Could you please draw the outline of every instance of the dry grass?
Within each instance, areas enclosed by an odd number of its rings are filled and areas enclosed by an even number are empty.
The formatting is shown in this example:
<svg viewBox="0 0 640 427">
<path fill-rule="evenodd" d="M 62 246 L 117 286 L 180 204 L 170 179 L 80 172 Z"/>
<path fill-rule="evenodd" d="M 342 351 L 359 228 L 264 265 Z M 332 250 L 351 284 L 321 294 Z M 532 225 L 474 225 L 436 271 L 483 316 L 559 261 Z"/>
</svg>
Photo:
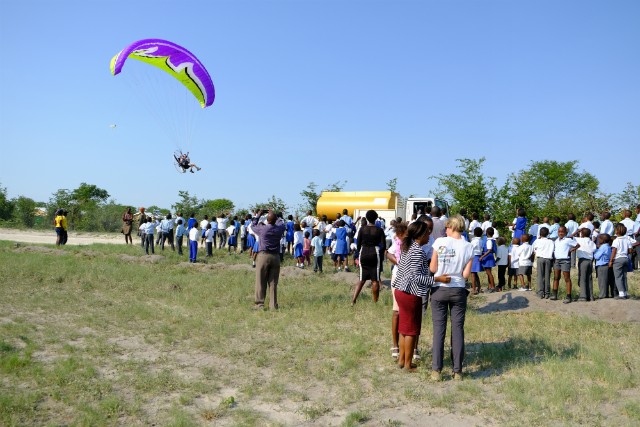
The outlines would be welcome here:
<svg viewBox="0 0 640 427">
<path fill-rule="evenodd" d="M 57 249 L 45 245 L 30 250 L 0 241 L 0 309 L 0 425 L 80 424 L 85 425 L 415 425 L 434 424 L 459 425 L 583 425 L 640 424 L 639 365 L 640 325 L 534 309 L 485 310 L 492 300 L 474 297 L 467 317 L 465 382 L 429 383 L 428 363 L 411 376 L 396 369 L 389 356 L 391 303 L 390 292 L 383 292 L 379 304 L 373 304 L 367 291 L 354 309 L 350 307 L 350 283 L 356 275 L 326 273 L 322 276 L 294 269 L 288 259 L 280 281 L 280 311 L 252 312 L 254 273 L 246 257 L 218 252 L 208 262 L 191 265 L 168 251 L 151 261 L 136 247 L 98 245 Z M 423 358 L 430 362 L 430 315 L 421 345 Z M 631 276 L 633 298 L 639 297 L 639 273 Z M 625 309 L 640 309 L 640 300 L 623 301 Z"/>
</svg>

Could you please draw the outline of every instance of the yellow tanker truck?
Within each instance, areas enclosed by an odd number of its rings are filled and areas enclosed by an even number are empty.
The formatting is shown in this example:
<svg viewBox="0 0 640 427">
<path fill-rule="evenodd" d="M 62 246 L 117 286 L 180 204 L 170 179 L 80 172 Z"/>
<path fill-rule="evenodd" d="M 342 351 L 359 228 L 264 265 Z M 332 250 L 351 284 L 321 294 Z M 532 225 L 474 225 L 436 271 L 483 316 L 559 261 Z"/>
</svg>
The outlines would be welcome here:
<svg viewBox="0 0 640 427">
<path fill-rule="evenodd" d="M 397 193 L 389 191 L 353 191 L 349 192 L 343 191 L 337 192 L 323 191 L 318 199 L 316 210 L 318 216 L 326 215 L 329 220 L 335 220 L 337 212 L 342 214 L 343 209 L 347 209 L 349 214 L 355 219 L 364 216 L 367 210 L 372 209 L 376 211 L 380 217 L 385 219 L 388 225 L 390 220 L 400 217 L 405 221 L 410 219 L 414 213 L 425 213 L 427 207 L 437 206 L 448 211 L 449 207 L 447 202 L 443 199 L 422 197 L 415 197 L 404 199 Z"/>
</svg>

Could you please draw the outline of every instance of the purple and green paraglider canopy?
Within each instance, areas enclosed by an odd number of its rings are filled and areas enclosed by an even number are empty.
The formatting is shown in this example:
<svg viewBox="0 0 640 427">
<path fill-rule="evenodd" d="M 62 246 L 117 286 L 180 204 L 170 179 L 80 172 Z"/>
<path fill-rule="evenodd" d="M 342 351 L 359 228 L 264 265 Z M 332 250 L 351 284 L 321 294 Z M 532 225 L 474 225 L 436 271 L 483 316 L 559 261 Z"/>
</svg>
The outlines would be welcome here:
<svg viewBox="0 0 640 427">
<path fill-rule="evenodd" d="M 160 39 L 144 39 L 132 43 L 112 58 L 110 65 L 111 72 L 114 76 L 120 73 L 127 58 L 131 58 L 148 63 L 168 73 L 181 82 L 196 98 L 204 109 L 213 104 L 215 96 L 215 89 L 211 77 L 202 63 L 187 49 L 172 42 Z"/>
</svg>

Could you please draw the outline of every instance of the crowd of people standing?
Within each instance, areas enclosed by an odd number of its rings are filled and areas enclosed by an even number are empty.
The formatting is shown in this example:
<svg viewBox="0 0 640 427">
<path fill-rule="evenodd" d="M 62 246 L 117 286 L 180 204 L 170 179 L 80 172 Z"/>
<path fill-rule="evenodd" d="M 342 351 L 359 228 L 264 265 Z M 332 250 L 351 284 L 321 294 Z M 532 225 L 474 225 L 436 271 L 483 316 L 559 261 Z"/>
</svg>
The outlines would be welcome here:
<svg viewBox="0 0 640 427">
<path fill-rule="evenodd" d="M 636 209 L 635 222 L 628 210 L 623 213 L 624 219 L 614 226 L 609 211 L 600 215 L 601 222 L 595 221 L 592 214 L 585 215 L 579 224 L 572 213 L 563 225 L 559 218 L 528 218 L 522 208 L 507 229 L 511 232 L 509 246 L 506 236 L 500 236 L 489 215 L 466 217 L 465 211 L 450 218 L 436 206 L 424 213 L 418 211 L 408 222 L 399 217 L 388 224 L 372 209 L 362 218 L 352 219 L 346 209 L 329 221 L 326 216 L 315 217 L 310 210 L 302 219 L 259 211 L 241 218 L 222 215 L 197 221 L 193 213 L 186 221 L 179 212 L 174 219 L 169 213 L 162 219 L 147 216 L 141 208 L 138 231 L 145 253 L 153 253 L 158 243 L 163 251 L 165 244 L 182 254 L 183 241 L 187 236 L 190 262 L 196 262 L 199 247 L 206 249 L 206 256 L 211 256 L 214 248 L 248 253 L 256 271 L 255 308 L 263 310 L 268 296 L 270 309 L 278 309 L 277 286 L 281 263 L 286 255 L 294 257 L 298 268 L 313 268 L 314 272 L 322 273 L 325 268 L 324 257 L 329 257 L 336 272 L 356 269 L 358 274 L 351 301 L 355 305 L 366 282 L 370 282 L 373 300 L 378 301 L 384 263 L 391 264 L 393 309 L 392 320 L 392 354 L 400 368 L 413 372 L 420 357 L 418 347 L 423 315 L 430 303 L 433 323 L 432 380 L 442 380 L 444 348 L 448 317 L 451 317 L 451 336 L 453 379 L 461 379 L 464 354 L 464 326 L 468 296 L 483 292 L 480 273 L 486 274 L 487 292 L 500 292 L 508 289 L 531 290 L 534 263 L 537 271 L 536 290 L 540 298 L 557 300 L 560 280 L 565 282 L 565 303 L 573 302 L 571 268 L 577 268 L 580 291 L 577 301 L 595 301 L 592 274 L 596 273 L 600 298 L 628 299 L 627 272 L 637 267 L 640 244 L 640 204 Z M 133 219 L 130 210 L 123 214 L 123 233 L 131 228 L 124 227 Z"/>
</svg>

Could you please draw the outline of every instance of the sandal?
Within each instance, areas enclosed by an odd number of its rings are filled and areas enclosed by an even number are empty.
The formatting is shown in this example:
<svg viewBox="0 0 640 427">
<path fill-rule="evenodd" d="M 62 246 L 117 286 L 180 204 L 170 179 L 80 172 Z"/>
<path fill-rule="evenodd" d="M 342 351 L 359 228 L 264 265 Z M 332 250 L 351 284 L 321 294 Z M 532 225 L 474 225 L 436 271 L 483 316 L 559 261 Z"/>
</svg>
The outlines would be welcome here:
<svg viewBox="0 0 640 427">
<path fill-rule="evenodd" d="M 390 349 L 392 358 L 397 359 L 399 356 L 399 348 L 397 347 L 393 347 L 391 348 Z"/>
</svg>

